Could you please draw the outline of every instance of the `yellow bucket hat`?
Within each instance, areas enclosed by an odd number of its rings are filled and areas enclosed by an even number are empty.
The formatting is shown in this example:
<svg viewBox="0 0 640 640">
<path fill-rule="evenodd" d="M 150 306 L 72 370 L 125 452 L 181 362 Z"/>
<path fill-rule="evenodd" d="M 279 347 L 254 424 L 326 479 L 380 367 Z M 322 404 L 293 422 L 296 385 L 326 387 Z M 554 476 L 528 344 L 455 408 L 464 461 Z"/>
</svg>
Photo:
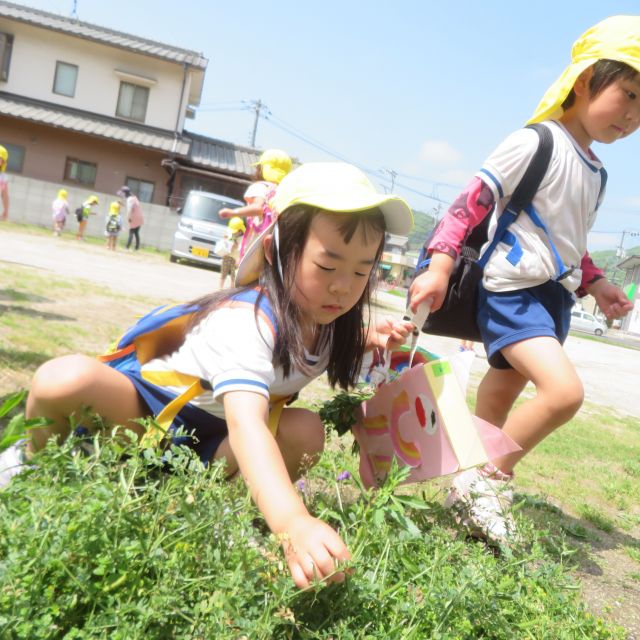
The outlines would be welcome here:
<svg viewBox="0 0 640 640">
<path fill-rule="evenodd" d="M 607 18 L 586 31 L 573 45 L 571 63 L 544 95 L 528 124 L 550 119 L 557 119 L 563 114 L 561 105 L 569 94 L 581 73 L 601 59 L 607 59 L 625 63 L 640 73 L 640 16 L 627 16 L 621 15 Z"/>
<path fill-rule="evenodd" d="M 361 170 L 350 164 L 338 162 L 304 163 L 285 177 L 277 188 L 272 204 L 277 214 L 283 215 L 294 205 L 304 204 L 330 212 L 343 213 L 356 213 L 378 208 L 384 216 L 387 232 L 399 235 L 408 235 L 413 227 L 413 215 L 410 207 L 402 198 L 396 195 L 379 193 Z M 237 269 L 235 282 L 237 286 L 243 286 L 258 280 L 263 267 L 264 259 L 263 238 L 274 230 L 275 220 L 251 245 L 244 255 Z"/>
</svg>

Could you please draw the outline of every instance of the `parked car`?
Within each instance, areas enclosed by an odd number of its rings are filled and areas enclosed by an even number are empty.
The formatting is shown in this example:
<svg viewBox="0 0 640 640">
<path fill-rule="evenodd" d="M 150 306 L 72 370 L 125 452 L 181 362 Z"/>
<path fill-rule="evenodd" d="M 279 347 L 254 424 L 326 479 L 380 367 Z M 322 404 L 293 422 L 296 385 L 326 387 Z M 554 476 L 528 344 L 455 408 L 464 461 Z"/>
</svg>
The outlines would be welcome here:
<svg viewBox="0 0 640 640">
<path fill-rule="evenodd" d="M 571 315 L 570 328 L 574 330 L 582 331 L 595 334 L 597 336 L 601 336 L 605 334 L 607 330 L 606 324 L 597 319 L 594 315 L 581 310 L 572 310 Z"/>
<path fill-rule="evenodd" d="M 218 212 L 223 208 L 235 208 L 243 206 L 243 202 L 217 194 L 201 191 L 190 191 L 181 210 L 177 229 L 174 235 L 170 258 L 171 262 L 176 262 L 179 258 L 216 266 L 220 265 L 222 258 L 216 255 L 213 250 L 216 243 L 223 238 L 229 220 L 219 218 Z"/>
</svg>

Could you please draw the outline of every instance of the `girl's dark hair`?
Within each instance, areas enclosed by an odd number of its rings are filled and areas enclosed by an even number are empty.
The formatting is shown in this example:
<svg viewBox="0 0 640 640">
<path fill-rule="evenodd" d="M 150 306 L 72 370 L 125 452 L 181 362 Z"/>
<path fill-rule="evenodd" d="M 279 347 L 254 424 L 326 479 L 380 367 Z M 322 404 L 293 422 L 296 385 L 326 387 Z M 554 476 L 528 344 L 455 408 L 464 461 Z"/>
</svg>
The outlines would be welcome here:
<svg viewBox="0 0 640 640">
<path fill-rule="evenodd" d="M 367 331 L 364 322 L 364 310 L 369 308 L 371 290 L 375 283 L 377 268 L 384 245 L 384 234 L 386 227 L 382 211 L 375 209 L 353 215 L 341 213 L 335 214 L 305 205 L 293 205 L 278 219 L 279 249 L 275 241 L 271 243 L 270 260 L 265 260 L 259 283 L 260 290 L 259 297 L 267 296 L 271 303 L 278 329 L 278 336 L 275 349 L 275 364 L 281 365 L 286 378 L 294 367 L 304 371 L 308 367 L 303 340 L 301 314 L 292 297 L 295 290 L 294 279 L 305 246 L 312 220 L 320 213 L 334 217 L 344 241 L 348 244 L 357 232 L 365 234 L 373 233 L 382 235 L 369 280 L 360 299 L 352 308 L 329 325 L 323 326 L 317 343 L 317 352 L 329 347 L 329 358 L 327 370 L 329 384 L 346 389 L 356 383 L 361 366 L 366 341 Z M 255 285 L 217 292 L 192 301 L 202 309 L 195 315 L 191 327 L 196 325 L 213 310 L 242 290 L 251 289 Z M 278 254 L 280 260 L 284 282 L 280 275 L 278 267 Z M 256 303 L 256 323 L 258 307 Z"/>
<path fill-rule="evenodd" d="M 592 66 L 593 72 L 589 84 L 589 90 L 590 96 L 592 99 L 609 86 L 619 79 L 633 79 L 638 73 L 635 69 L 625 63 L 607 59 L 600 59 Z M 565 111 L 571 107 L 575 100 L 575 94 L 573 88 L 562 104 L 562 109 Z"/>
</svg>

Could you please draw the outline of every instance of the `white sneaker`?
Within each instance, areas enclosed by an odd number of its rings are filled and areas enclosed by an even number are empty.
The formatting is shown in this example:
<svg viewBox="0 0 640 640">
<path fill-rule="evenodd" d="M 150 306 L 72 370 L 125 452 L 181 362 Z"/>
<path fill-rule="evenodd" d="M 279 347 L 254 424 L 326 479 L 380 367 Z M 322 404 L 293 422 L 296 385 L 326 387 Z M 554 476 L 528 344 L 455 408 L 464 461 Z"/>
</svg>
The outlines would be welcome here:
<svg viewBox="0 0 640 640">
<path fill-rule="evenodd" d="M 484 467 L 470 469 L 459 474 L 454 479 L 445 502 L 445 507 L 454 510 L 456 520 L 468 530 L 471 536 L 482 539 L 493 545 L 507 545 L 514 540 L 516 533 L 515 522 L 510 512 L 513 500 L 513 493 L 510 487 L 510 477 L 490 464 Z"/>
<path fill-rule="evenodd" d="M 13 477 L 24 471 L 28 468 L 26 461 L 26 447 L 27 441 L 23 439 L 16 442 L 0 453 L 0 490 L 6 487 L 10 482 Z"/>
</svg>

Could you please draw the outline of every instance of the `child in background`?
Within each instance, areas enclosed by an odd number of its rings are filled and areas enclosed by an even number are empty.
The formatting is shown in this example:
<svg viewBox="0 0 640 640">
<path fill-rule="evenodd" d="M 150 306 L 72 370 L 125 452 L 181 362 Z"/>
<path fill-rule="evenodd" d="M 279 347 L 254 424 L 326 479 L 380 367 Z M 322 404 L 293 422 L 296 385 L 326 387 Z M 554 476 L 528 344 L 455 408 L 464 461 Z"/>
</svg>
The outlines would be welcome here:
<svg viewBox="0 0 640 640">
<path fill-rule="evenodd" d="M 85 240 L 84 236 L 89 217 L 91 215 L 95 215 L 98 213 L 93 209 L 99 202 L 97 195 L 91 195 L 81 206 L 76 209 L 76 214 L 79 225 L 78 231 L 76 236 L 78 240 Z"/>
<path fill-rule="evenodd" d="M 270 149 L 263 152 L 256 166 L 255 181 L 249 186 L 244 195 L 247 205 L 236 209 L 222 208 L 219 213 L 221 219 L 239 216 L 247 218 L 247 225 L 240 249 L 240 259 L 260 233 L 271 224 L 273 217 L 271 202 L 278 184 L 291 171 L 292 163 L 290 158 L 285 152 L 278 149 Z"/>
<path fill-rule="evenodd" d="M 225 237 L 231 244 L 230 252 L 222 257 L 220 276 L 220 289 L 223 289 L 226 278 L 229 277 L 230 281 L 230 286 L 232 286 L 235 278 L 236 270 L 239 259 L 239 248 L 246 228 L 243 220 L 239 217 L 232 217 L 229 222 L 225 233 Z"/>
<path fill-rule="evenodd" d="M 178 350 L 140 366 L 135 359 L 119 370 L 86 355 L 64 356 L 45 363 L 35 374 L 27 402 L 27 417 L 45 416 L 52 421 L 46 428 L 31 430 L 28 451 L 40 450 L 51 436 L 67 437 L 72 416 L 81 421 L 83 408 L 90 407 L 110 424 L 124 425 L 143 436 L 139 418 L 152 416 L 185 389 L 148 381 L 149 374 L 175 373 L 204 380 L 207 388 L 179 411 L 173 424 L 194 433 L 198 441 L 190 443 L 204 462 L 225 458 L 229 477 L 240 471 L 270 529 L 281 537 L 288 565 L 295 584 L 304 589 L 315 579 L 344 580 L 336 563 L 349 559 L 349 551 L 332 527 L 310 515 L 293 485 L 303 466 L 316 463 L 324 447 L 324 428 L 318 416 L 305 408 L 282 408 L 283 403 L 326 370 L 331 386 L 350 387 L 356 383 L 365 349 L 399 347 L 413 329 L 409 322 L 384 323 L 369 332 L 363 320 L 387 232 L 407 236 L 413 224 L 411 209 L 399 196 L 379 194 L 360 170 L 345 163 L 311 163 L 299 168 L 284 179 L 273 202 L 280 216 L 251 247 L 238 269 L 235 290 L 217 292 L 194 301 L 199 310 Z M 0 455 L 0 487 L 25 468 L 25 444 L 15 444 Z"/>
<path fill-rule="evenodd" d="M 9 192 L 7 179 L 5 173 L 7 168 L 9 155 L 7 150 L 4 146 L 0 145 L 0 199 L 2 203 L 2 213 L 0 216 L 0 220 L 7 220 L 9 213 Z"/>
<path fill-rule="evenodd" d="M 53 234 L 59 237 L 65 226 L 67 217 L 69 213 L 68 194 L 66 189 L 60 189 L 55 200 L 53 201 L 52 206 Z"/>
<path fill-rule="evenodd" d="M 562 347 L 568 333 L 574 292 L 581 296 L 590 293 L 609 320 L 625 315 L 633 307 L 622 291 L 606 280 L 587 254 L 587 235 L 604 195 L 606 172 L 590 146 L 595 141 L 608 144 L 631 135 L 640 126 L 640 16 L 614 16 L 587 30 L 573 46 L 571 64 L 545 95 L 530 122 L 542 122 L 552 133 L 554 146 L 550 164 L 530 208 L 520 213 L 489 257 L 479 289 L 478 324 L 491 366 L 478 388 L 476 415 L 502 428 L 522 449 L 480 469 L 466 471 L 455 478 L 447 502 L 472 533 L 495 543 L 508 542 L 515 530 L 509 510 L 512 497 L 510 483 L 516 463 L 554 430 L 572 418 L 583 402 L 583 386 Z M 496 211 L 489 228 L 489 243 L 495 233 L 496 224 L 536 149 L 539 139 L 534 131 L 522 129 L 512 134 L 496 149 L 441 222 L 427 249 L 432 252 L 429 269 L 415 280 L 410 289 L 412 309 L 429 298 L 434 311 L 442 305 L 450 275 L 465 237 L 486 216 Z M 512 410 L 512 406 L 529 380 L 535 385 L 537 395 Z"/>
<path fill-rule="evenodd" d="M 122 218 L 120 213 L 121 203 L 117 201 L 112 201 L 110 204 L 105 227 L 105 234 L 107 237 L 107 250 L 116 251 L 117 239 L 122 227 Z"/>
</svg>

